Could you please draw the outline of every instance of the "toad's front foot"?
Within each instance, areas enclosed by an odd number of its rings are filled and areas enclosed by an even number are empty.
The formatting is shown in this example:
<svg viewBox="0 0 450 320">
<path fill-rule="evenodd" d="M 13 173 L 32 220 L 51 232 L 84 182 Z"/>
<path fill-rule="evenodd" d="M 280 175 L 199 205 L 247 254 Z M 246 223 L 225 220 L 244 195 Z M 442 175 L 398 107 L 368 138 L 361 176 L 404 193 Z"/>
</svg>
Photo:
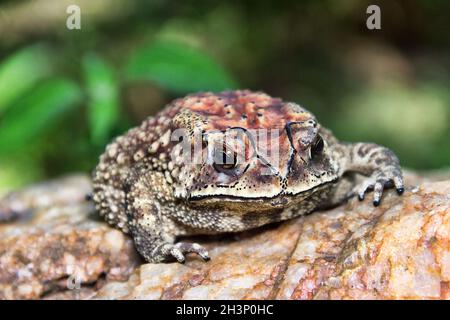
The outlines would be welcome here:
<svg viewBox="0 0 450 320">
<path fill-rule="evenodd" d="M 357 195 L 361 202 L 364 198 L 367 191 L 374 190 L 373 203 L 376 207 L 380 204 L 382 195 L 385 188 L 395 186 L 398 194 L 404 193 L 404 186 L 403 177 L 399 161 L 393 152 L 386 148 L 375 144 L 365 143 L 358 143 L 351 145 L 346 145 L 344 149 L 347 154 L 347 158 L 345 161 L 347 171 L 355 171 L 368 177 L 362 183 L 354 187 L 348 196 L 353 196 Z"/>
<path fill-rule="evenodd" d="M 357 195 L 360 201 L 364 200 L 365 193 L 371 190 L 374 190 L 373 201 L 374 206 L 378 206 L 380 204 L 382 195 L 385 188 L 391 187 L 394 185 L 396 189 L 398 194 L 402 194 L 404 191 L 403 180 L 401 174 L 397 175 L 390 176 L 386 176 L 384 172 L 375 172 L 374 174 L 366 179 L 359 185 L 354 188 L 352 192 L 353 195 Z"/>
<path fill-rule="evenodd" d="M 155 248 L 151 254 L 151 258 L 147 260 L 151 260 L 155 262 L 160 262 L 170 260 L 174 258 L 181 263 L 185 263 L 185 255 L 188 253 L 195 253 L 197 254 L 206 261 L 210 260 L 209 253 L 204 247 L 197 243 L 179 242 L 175 244 L 165 243 Z"/>
</svg>

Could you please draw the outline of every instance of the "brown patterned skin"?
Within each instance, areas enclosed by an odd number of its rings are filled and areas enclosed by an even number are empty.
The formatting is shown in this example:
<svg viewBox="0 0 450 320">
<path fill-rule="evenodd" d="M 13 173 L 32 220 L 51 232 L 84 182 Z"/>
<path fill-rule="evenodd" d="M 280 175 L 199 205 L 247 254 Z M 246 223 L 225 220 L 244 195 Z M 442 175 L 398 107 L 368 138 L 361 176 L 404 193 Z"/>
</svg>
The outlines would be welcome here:
<svg viewBox="0 0 450 320">
<path fill-rule="evenodd" d="M 208 252 L 201 245 L 175 241 L 178 236 L 242 231 L 266 224 L 299 216 L 320 208 L 336 205 L 355 193 L 362 200 L 367 190 L 374 189 L 374 204 L 378 205 L 385 187 L 396 186 L 398 193 L 403 193 L 403 179 L 398 159 L 389 149 L 370 143 L 347 144 L 338 142 L 331 133 L 320 125 L 311 113 L 294 103 L 285 102 L 262 93 L 243 90 L 218 93 L 204 93 L 194 94 L 174 101 L 154 117 L 149 118 L 138 127 L 131 129 L 108 145 L 93 175 L 94 190 L 93 197 L 97 210 L 111 224 L 130 234 L 134 239 L 137 249 L 148 262 L 160 262 L 174 259 L 184 262 L 186 253 L 193 252 L 208 260 Z M 181 129 L 187 134 L 182 141 L 195 151 L 196 161 L 187 162 L 182 156 L 182 143 L 172 137 Z M 352 172 L 363 175 L 365 179 L 358 185 Z M 223 139 L 226 135 L 228 149 L 224 150 Z M 227 163 L 216 160 L 223 156 Z M 262 129 L 268 129 L 267 139 Z"/>
</svg>

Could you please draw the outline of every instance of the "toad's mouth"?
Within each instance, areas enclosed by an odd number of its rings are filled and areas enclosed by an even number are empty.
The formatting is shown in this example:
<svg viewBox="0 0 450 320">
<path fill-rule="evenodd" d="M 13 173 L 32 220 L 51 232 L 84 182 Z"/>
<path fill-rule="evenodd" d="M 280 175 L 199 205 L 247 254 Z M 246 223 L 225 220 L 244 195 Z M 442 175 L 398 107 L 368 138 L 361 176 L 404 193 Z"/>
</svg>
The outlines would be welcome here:
<svg viewBox="0 0 450 320">
<path fill-rule="evenodd" d="M 306 199 L 315 193 L 325 189 L 329 186 L 335 183 L 338 179 L 337 178 L 330 181 L 326 181 L 311 188 L 295 193 L 288 192 L 284 189 L 274 195 L 268 196 L 258 196 L 258 197 L 242 195 L 224 194 L 192 195 L 186 199 L 187 203 L 194 206 L 234 207 L 236 207 L 245 211 L 252 210 L 256 208 L 262 209 L 264 207 L 272 208 L 287 207 L 300 202 Z"/>
</svg>

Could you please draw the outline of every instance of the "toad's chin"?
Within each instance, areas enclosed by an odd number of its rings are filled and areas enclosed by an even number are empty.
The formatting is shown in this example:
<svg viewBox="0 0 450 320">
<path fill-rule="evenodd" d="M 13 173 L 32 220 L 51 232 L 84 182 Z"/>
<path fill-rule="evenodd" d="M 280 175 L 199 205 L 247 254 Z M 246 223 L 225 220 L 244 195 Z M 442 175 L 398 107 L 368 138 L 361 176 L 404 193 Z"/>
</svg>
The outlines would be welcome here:
<svg viewBox="0 0 450 320">
<path fill-rule="evenodd" d="M 204 208 L 208 207 L 213 208 L 236 211 L 244 213 L 249 212 L 271 210 L 279 208 L 286 208 L 300 203 L 317 192 L 326 188 L 330 183 L 326 182 L 309 189 L 293 194 L 288 193 L 284 190 L 281 190 L 277 193 L 270 196 L 263 196 L 257 197 L 241 193 L 240 195 L 230 194 L 204 194 L 192 195 L 185 200 L 190 206 Z"/>
</svg>

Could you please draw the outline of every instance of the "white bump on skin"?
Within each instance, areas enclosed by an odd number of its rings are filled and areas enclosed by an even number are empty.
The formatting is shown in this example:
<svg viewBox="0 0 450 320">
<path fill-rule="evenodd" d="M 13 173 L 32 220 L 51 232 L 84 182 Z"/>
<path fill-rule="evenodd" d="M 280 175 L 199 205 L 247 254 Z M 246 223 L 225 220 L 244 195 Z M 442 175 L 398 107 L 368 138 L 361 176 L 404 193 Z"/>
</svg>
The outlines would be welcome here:
<svg viewBox="0 0 450 320">
<path fill-rule="evenodd" d="M 115 157 L 118 150 L 117 144 L 113 144 L 108 147 L 108 156 L 112 158 Z"/>
<path fill-rule="evenodd" d="M 169 130 L 168 129 L 160 139 L 161 143 L 162 146 L 164 147 L 168 145 L 170 141 L 171 131 Z"/>
<path fill-rule="evenodd" d="M 145 155 L 144 151 L 142 150 L 138 150 L 134 155 L 133 157 L 135 161 L 138 161 L 142 159 Z"/>
<path fill-rule="evenodd" d="M 165 178 L 168 183 L 171 184 L 173 183 L 173 180 L 169 172 L 167 170 L 165 173 Z"/>
<path fill-rule="evenodd" d="M 148 150 L 151 153 L 155 153 L 159 147 L 159 142 L 157 141 L 153 143 L 152 144 Z"/>
<path fill-rule="evenodd" d="M 174 168 L 171 172 L 172 177 L 177 177 L 179 173 L 179 169 L 178 168 Z"/>
<path fill-rule="evenodd" d="M 145 131 L 142 131 L 138 133 L 138 138 L 142 140 L 144 140 L 146 136 L 146 135 Z"/>
<path fill-rule="evenodd" d="M 117 156 L 117 160 L 118 164 L 124 164 L 126 160 L 127 156 L 123 153 L 121 153 Z"/>
</svg>

